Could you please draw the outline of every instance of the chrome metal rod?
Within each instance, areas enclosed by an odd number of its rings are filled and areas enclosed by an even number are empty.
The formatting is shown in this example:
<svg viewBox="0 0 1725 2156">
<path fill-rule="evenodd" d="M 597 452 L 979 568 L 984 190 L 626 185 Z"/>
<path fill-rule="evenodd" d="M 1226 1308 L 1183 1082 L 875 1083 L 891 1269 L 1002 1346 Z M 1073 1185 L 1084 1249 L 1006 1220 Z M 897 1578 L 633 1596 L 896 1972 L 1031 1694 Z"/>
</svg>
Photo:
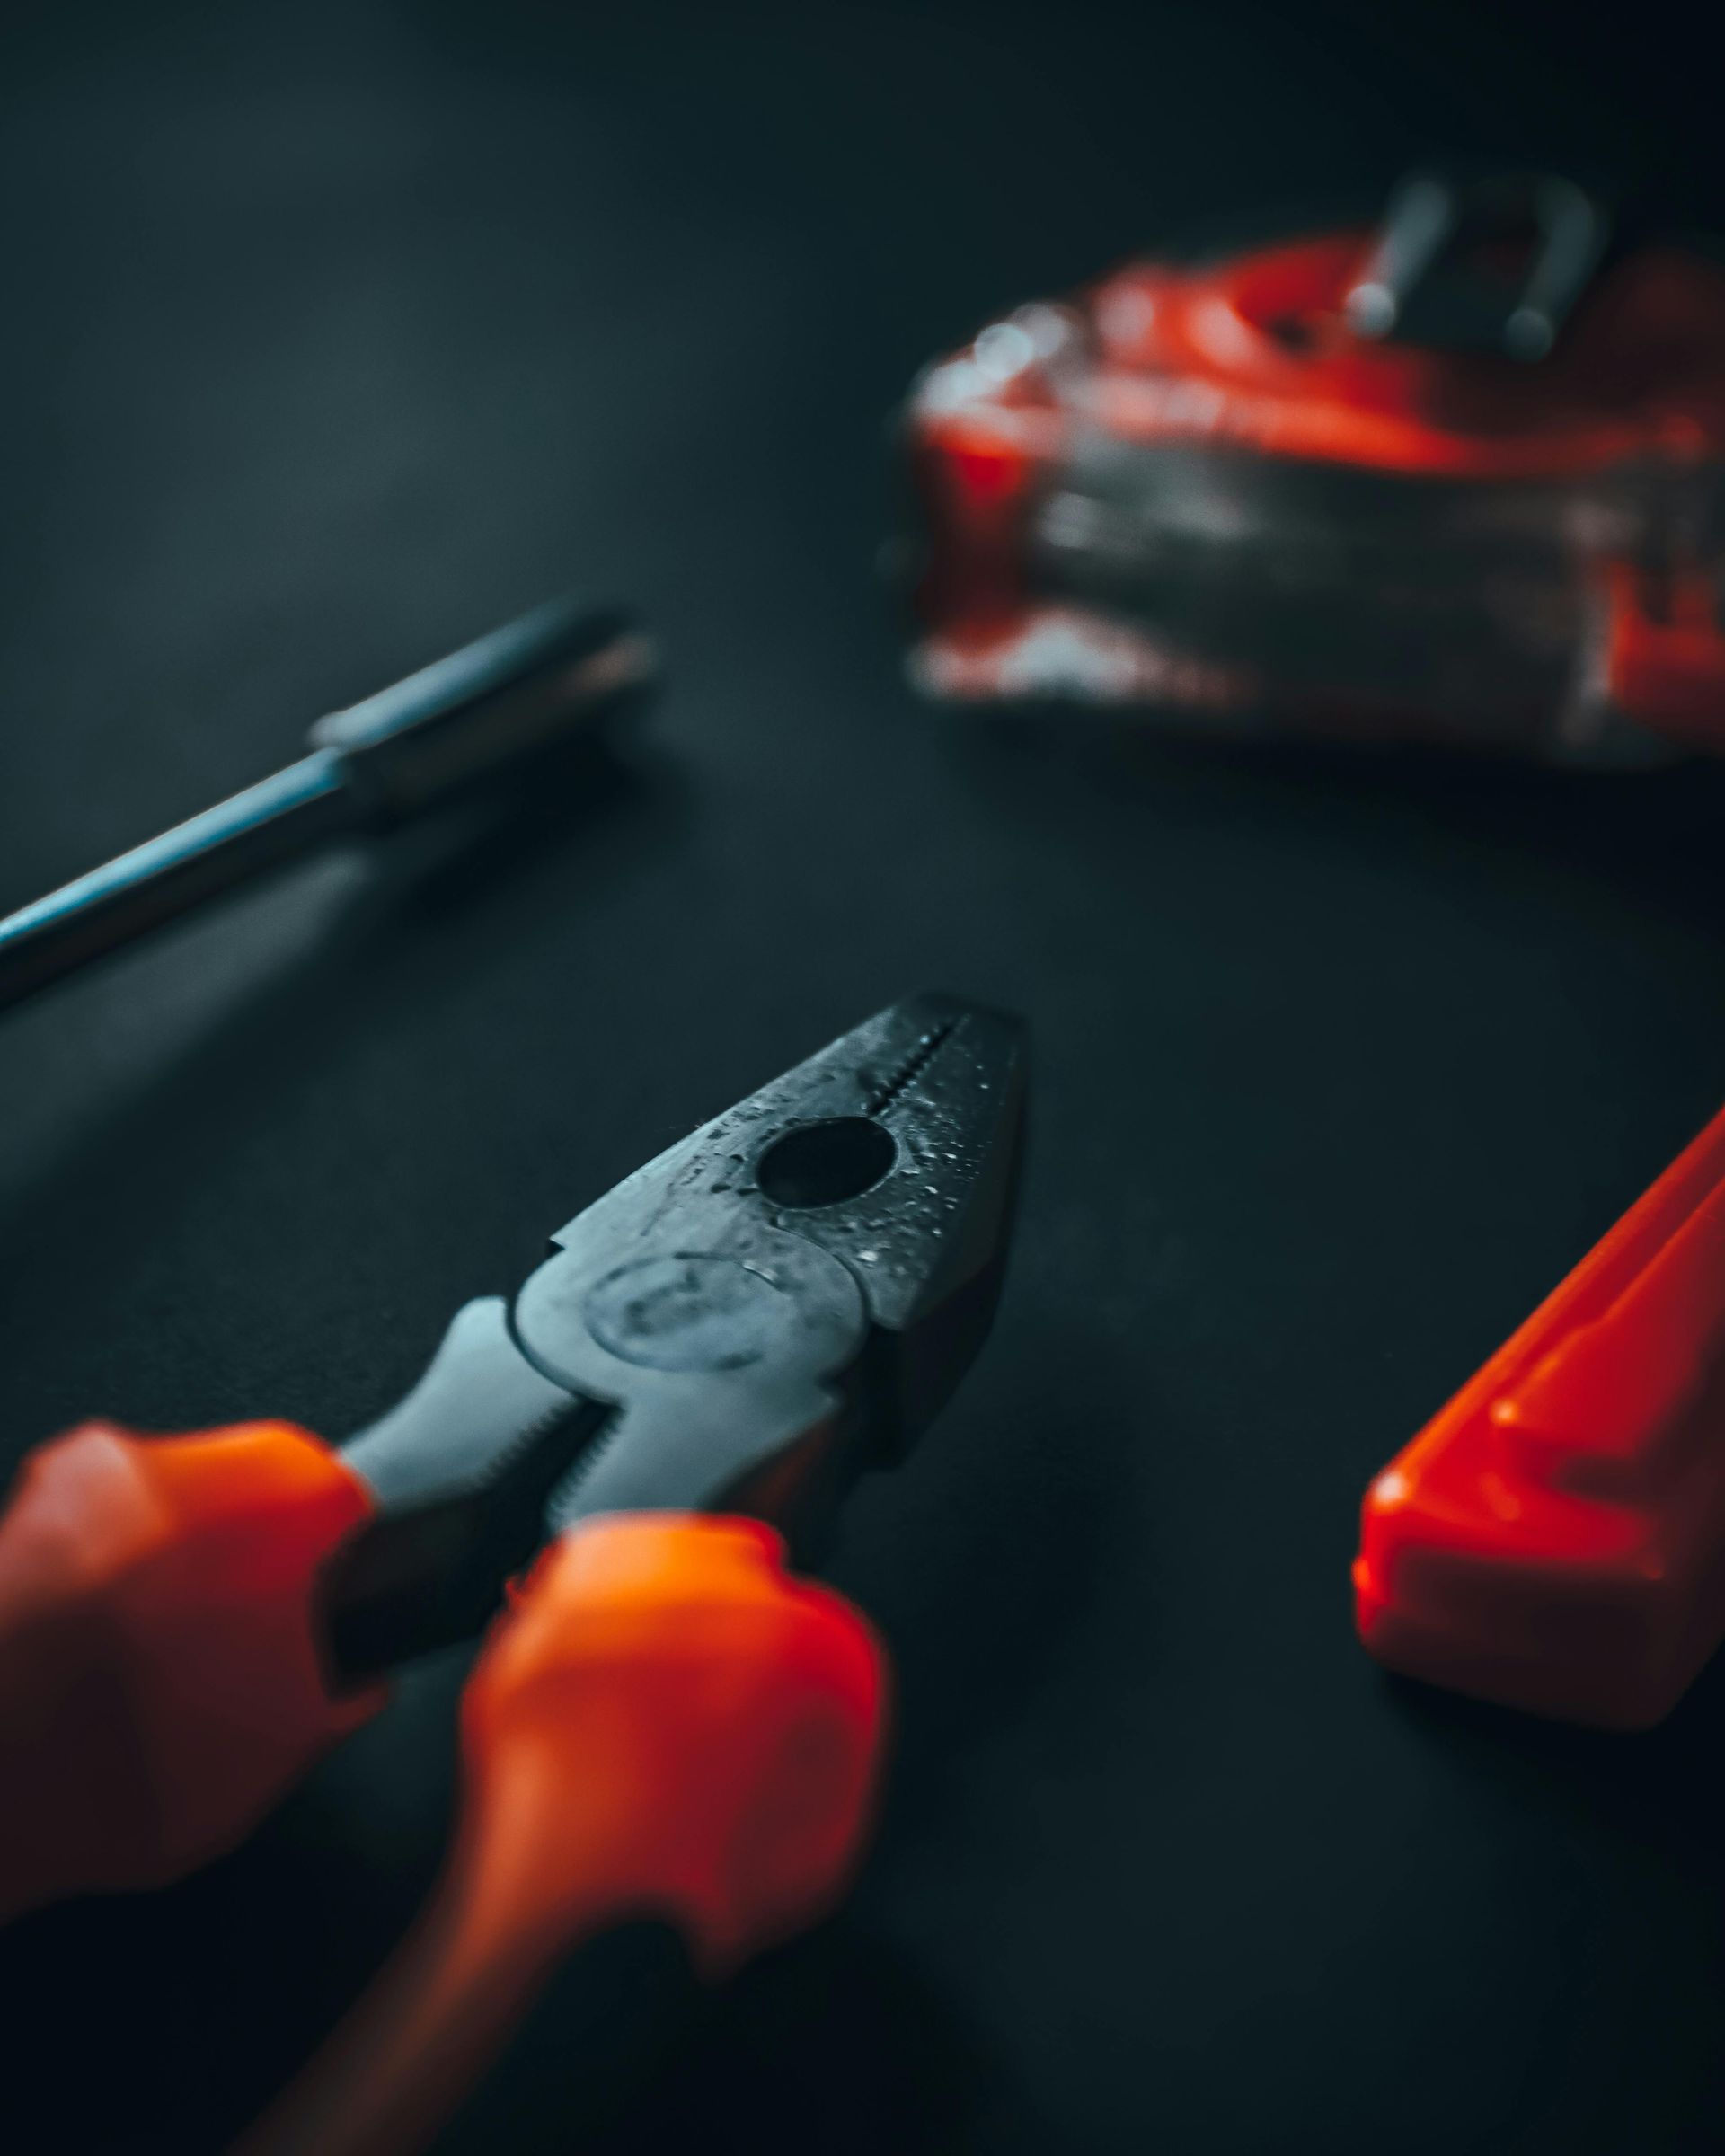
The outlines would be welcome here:
<svg viewBox="0 0 1725 2156">
<path fill-rule="evenodd" d="M 226 890 L 356 826 L 358 813 L 338 754 L 322 749 L 0 920 L 0 1009 L 12 1004 L 75 968 Z"/>
<path fill-rule="evenodd" d="M 515 622 L 373 697 L 317 722 L 305 757 L 0 920 L 0 1009 L 211 897 L 349 832 L 385 830 L 514 770 L 609 719 L 650 683 L 656 664 L 651 646 L 629 616 L 617 610 L 591 611 L 561 601 Z"/>
</svg>

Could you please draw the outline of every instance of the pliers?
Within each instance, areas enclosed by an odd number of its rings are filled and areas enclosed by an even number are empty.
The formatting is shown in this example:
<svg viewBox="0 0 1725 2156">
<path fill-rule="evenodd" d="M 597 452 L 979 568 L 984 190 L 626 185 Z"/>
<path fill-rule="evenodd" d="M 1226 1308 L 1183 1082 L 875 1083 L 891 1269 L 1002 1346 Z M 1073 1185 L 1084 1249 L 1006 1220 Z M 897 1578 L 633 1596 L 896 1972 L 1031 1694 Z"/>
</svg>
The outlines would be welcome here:
<svg viewBox="0 0 1725 2156">
<path fill-rule="evenodd" d="M 235 1843 L 321 1753 L 378 1709 L 392 1669 L 493 1623 L 463 1694 L 460 1825 L 425 1913 L 354 2011 L 242 2144 L 250 2156 L 420 2149 L 471 2090 L 544 1980 L 579 1944 L 639 1913 L 669 1921 L 708 1975 L 809 1921 L 834 1899 L 862 1842 L 884 1721 L 881 1651 L 850 1604 L 786 1572 L 784 1542 L 805 1555 L 859 1470 L 897 1461 L 947 1400 L 988 1331 L 1010 1239 L 1026 1087 L 1018 1021 L 952 996 L 916 995 L 887 1009 L 651 1161 L 571 1220 L 516 1294 L 462 1308 L 421 1379 L 394 1409 L 337 1448 L 281 1422 L 163 1438 L 88 1423 L 25 1459 L 0 1527 L 0 1915 L 78 1893 L 164 1884 Z"/>
</svg>

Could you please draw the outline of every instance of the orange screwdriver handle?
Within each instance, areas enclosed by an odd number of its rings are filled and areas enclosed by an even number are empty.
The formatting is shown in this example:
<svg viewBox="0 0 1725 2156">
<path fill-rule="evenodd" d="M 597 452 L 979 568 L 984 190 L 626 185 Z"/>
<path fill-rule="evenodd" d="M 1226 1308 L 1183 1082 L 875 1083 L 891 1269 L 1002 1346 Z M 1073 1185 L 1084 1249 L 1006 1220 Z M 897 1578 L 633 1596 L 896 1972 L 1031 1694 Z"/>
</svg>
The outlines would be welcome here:
<svg viewBox="0 0 1725 2156">
<path fill-rule="evenodd" d="M 476 2081 L 559 1964 L 586 1938 L 637 1917 L 666 1919 L 684 1935 L 697 1973 L 717 1978 L 756 1949 L 809 1923 L 835 1902 L 864 1839 L 886 1719 L 884 1659 L 864 1620 L 836 1593 L 786 1575 L 779 1537 L 755 1520 L 659 1514 L 600 1517 L 551 1548 L 492 1631 L 464 1694 L 462 1819 L 443 1874 L 417 1924 L 363 2000 L 234 2153 L 242 2156 L 404 2156 L 421 2149 Z"/>
<path fill-rule="evenodd" d="M 22 1462 L 0 1533 L 0 1921 L 71 1894 L 163 1886 L 235 1844 L 325 1748 L 376 1711 L 380 1690 L 335 1701 L 327 1691 L 313 1630 L 312 1595 L 320 1565 L 373 1507 L 364 1486 L 319 1439 L 288 1424 L 263 1422 L 178 1437 L 144 1437 L 92 1422 L 38 1449 Z"/>
</svg>

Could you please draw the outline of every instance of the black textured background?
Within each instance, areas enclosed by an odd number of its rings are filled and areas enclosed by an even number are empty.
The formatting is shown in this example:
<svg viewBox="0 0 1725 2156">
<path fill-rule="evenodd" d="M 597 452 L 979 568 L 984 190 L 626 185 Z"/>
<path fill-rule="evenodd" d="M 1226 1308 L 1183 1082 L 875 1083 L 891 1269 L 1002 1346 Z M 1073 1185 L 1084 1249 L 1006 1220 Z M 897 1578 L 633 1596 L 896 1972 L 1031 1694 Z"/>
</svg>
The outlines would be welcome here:
<svg viewBox="0 0 1725 2156">
<path fill-rule="evenodd" d="M 1346 1575 L 1362 1484 L 1704 1119 L 1725 1091 L 1721 773 L 1593 782 L 1476 766 L 955 737 L 907 699 L 871 557 L 892 513 L 883 421 L 916 365 L 994 311 L 1207 219 L 1376 187 L 1428 147 L 1562 155 L 1632 176 L 1672 215 L 1720 220 L 1716 54 L 1662 6 L 1598 21 L 1553 8 L 730 9 L 304 4 L 288 10 L 11 9 L 0 68 L 0 906 L 13 905 L 292 755 L 306 722 L 568 584 L 634 598 L 662 631 L 674 681 L 607 796 L 502 833 L 461 828 L 312 868 L 8 1017 L 0 1027 L 0 1418 L 9 1455 L 91 1409 L 165 1428 L 276 1411 L 339 1435 L 405 1386 L 458 1301 L 514 1282 L 555 1223 L 654 1149 L 908 985 L 938 982 L 1024 1008 L 1037 1026 L 1037 1149 L 997 1339 L 922 1454 L 855 1502 L 836 1571 L 891 1636 L 902 1692 L 898 1768 L 877 1848 L 846 1915 L 748 1976 L 674 2052 L 605 2151 L 1128 2151 L 1659 2154 L 1718 2147 L 1725 2115 L 1725 1680 L 1708 1677 L 1663 1733 L 1632 1744 L 1556 1733 L 1390 1688 L 1352 1644 Z M 428 1669 L 241 1854 L 171 1896 L 40 1916 L 0 1940 L 0 2143 L 9 2151 L 211 2148 L 350 1995 L 422 1887 L 443 1828 L 454 1665 Z M 577 2103 L 611 2068 L 542 2054 L 532 2120 L 491 2146 L 566 2149 Z"/>
</svg>

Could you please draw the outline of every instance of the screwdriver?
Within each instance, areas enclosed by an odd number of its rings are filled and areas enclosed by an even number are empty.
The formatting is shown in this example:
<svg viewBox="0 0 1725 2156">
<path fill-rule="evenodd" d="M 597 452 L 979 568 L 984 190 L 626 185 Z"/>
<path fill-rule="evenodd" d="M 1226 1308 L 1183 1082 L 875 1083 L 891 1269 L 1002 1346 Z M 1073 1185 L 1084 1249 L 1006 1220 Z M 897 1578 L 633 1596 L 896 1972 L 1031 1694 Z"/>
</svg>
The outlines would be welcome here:
<svg viewBox="0 0 1725 2156">
<path fill-rule="evenodd" d="M 307 754 L 285 768 L 0 920 L 0 1010 L 221 892 L 342 836 L 386 832 L 577 738 L 591 738 L 650 687 L 657 670 L 655 648 L 629 611 L 560 600 L 549 603 L 363 701 L 320 719 L 309 731 Z"/>
</svg>

